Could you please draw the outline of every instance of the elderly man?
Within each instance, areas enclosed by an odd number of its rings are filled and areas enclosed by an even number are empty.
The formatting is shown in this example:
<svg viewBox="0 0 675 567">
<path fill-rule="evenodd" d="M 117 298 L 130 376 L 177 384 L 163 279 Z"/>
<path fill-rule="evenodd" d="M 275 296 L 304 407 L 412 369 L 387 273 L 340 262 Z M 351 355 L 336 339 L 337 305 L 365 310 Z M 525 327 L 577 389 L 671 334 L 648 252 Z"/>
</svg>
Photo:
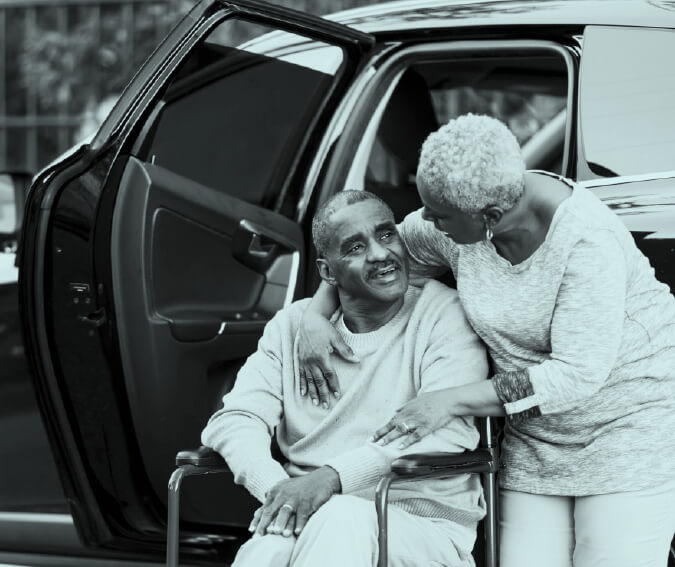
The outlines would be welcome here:
<svg viewBox="0 0 675 567">
<path fill-rule="evenodd" d="M 350 364 L 335 356 L 334 362 L 342 395 L 329 407 L 308 404 L 300 393 L 293 339 L 309 299 L 298 301 L 278 313 L 267 325 L 256 351 L 242 367 L 233 390 L 223 397 L 223 408 L 212 416 L 202 434 L 202 442 L 221 453 L 234 473 L 234 479 L 264 504 L 256 511 L 250 528 L 255 534 L 239 551 L 234 566 L 276 566 L 373 566 L 377 560 L 377 523 L 373 498 L 376 481 L 390 470 L 391 462 L 403 454 L 438 451 L 457 452 L 475 448 L 479 437 L 471 418 L 459 418 L 405 450 L 371 443 L 371 434 L 401 406 L 419 393 L 486 379 L 487 365 L 484 349 L 465 319 L 455 291 L 431 280 L 422 289 L 408 285 L 408 260 L 390 209 L 375 195 L 360 191 L 341 191 L 320 209 L 313 221 L 313 239 L 318 253 L 317 266 L 322 279 L 337 289 L 340 306 L 331 321 L 360 361 Z M 419 481 L 396 485 L 390 495 L 390 565 L 416 565 L 471 566 L 477 521 L 485 514 L 480 484 L 476 475 L 463 475 L 452 479 Z M 286 462 L 283 466 L 271 456 L 270 441 L 274 434 Z"/>
</svg>

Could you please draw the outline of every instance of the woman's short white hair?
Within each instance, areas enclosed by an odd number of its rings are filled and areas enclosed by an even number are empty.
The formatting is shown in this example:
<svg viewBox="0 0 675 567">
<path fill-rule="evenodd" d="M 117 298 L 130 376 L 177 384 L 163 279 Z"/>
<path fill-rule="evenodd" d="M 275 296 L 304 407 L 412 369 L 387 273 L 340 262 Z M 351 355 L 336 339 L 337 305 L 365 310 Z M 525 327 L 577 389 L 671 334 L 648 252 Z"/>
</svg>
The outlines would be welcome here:
<svg viewBox="0 0 675 567">
<path fill-rule="evenodd" d="M 474 214 L 489 206 L 498 206 L 508 211 L 523 193 L 525 166 L 520 147 L 515 137 L 505 124 L 494 118 L 483 115 L 467 114 L 451 120 L 436 131 L 430 134 L 423 144 L 417 172 L 417 179 L 439 203 L 457 208 L 466 213 Z"/>
</svg>

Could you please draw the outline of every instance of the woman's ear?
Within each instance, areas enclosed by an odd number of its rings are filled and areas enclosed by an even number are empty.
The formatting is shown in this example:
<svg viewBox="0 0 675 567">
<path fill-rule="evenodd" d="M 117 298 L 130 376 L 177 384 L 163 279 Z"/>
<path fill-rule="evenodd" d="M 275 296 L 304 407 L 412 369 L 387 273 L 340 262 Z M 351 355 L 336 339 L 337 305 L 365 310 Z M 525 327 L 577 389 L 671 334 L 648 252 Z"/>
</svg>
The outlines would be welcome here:
<svg viewBox="0 0 675 567">
<path fill-rule="evenodd" d="M 316 263 L 320 277 L 324 281 L 328 284 L 332 286 L 336 286 L 336 281 L 332 274 L 328 261 L 324 258 L 317 258 Z"/>
<path fill-rule="evenodd" d="M 504 212 L 502 208 L 494 205 L 485 208 L 482 212 L 482 216 L 485 226 L 491 227 L 491 228 L 497 225 L 503 216 Z"/>
</svg>

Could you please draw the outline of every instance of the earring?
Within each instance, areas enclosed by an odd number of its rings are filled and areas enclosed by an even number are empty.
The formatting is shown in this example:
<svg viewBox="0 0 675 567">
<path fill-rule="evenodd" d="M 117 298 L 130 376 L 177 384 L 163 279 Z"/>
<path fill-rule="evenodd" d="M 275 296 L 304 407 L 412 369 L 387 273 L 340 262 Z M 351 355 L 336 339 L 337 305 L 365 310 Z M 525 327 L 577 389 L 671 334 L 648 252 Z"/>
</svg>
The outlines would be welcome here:
<svg viewBox="0 0 675 567">
<path fill-rule="evenodd" d="M 492 228 L 490 225 L 486 224 L 486 228 L 485 235 L 486 240 L 488 241 L 492 240 L 493 236 L 494 236 Z"/>
</svg>

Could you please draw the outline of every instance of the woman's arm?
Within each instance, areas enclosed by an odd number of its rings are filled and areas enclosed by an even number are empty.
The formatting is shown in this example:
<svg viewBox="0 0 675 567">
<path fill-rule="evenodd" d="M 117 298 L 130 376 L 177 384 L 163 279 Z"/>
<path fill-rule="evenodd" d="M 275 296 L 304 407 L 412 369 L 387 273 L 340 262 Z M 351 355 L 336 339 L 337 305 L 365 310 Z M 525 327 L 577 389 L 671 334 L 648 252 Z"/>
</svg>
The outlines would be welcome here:
<svg viewBox="0 0 675 567">
<path fill-rule="evenodd" d="M 301 396 L 309 395 L 315 406 L 320 404 L 326 409 L 330 406 L 331 392 L 336 399 L 340 396 L 339 383 L 330 361 L 330 354 L 335 352 L 347 360 L 358 363 L 358 359 L 329 321 L 330 316 L 335 312 L 339 305 L 335 288 L 322 281 L 303 316 L 295 341 L 299 371 L 300 387 Z"/>
<path fill-rule="evenodd" d="M 540 415 L 560 413 L 572 409 L 597 392 L 603 385 L 615 367 L 624 331 L 627 270 L 622 247 L 614 234 L 607 230 L 599 230 L 588 235 L 577 243 L 570 254 L 558 293 L 550 327 L 551 352 L 548 359 L 519 373 L 503 373 L 495 377 L 495 387 L 511 420 L 518 421 Z"/>
<path fill-rule="evenodd" d="M 447 272 L 450 267 L 455 274 L 458 262 L 459 250 L 454 241 L 436 229 L 432 223 L 423 219 L 422 214 L 422 208 L 410 213 L 397 225 L 397 229 L 408 251 L 410 260 L 410 280 L 413 285 L 420 285 L 430 278 L 435 278 Z"/>
<path fill-rule="evenodd" d="M 505 416 L 503 403 L 497 395 L 492 380 L 483 381 L 445 389 L 422 393 L 399 409 L 391 420 L 384 426 L 376 431 L 372 440 L 385 445 L 405 435 L 399 447 L 403 449 L 415 443 L 445 425 L 458 416 Z"/>
<path fill-rule="evenodd" d="M 405 434 L 402 447 L 409 446 L 437 430 L 450 430 L 459 438 L 469 430 L 473 432 L 474 444 L 478 440 L 478 435 L 471 420 L 464 417 L 495 415 L 503 415 L 504 409 L 491 382 L 487 380 L 489 368 L 485 347 L 468 322 L 455 292 L 442 293 L 443 287 L 431 281 L 422 294 L 433 292 L 432 300 L 423 316 L 426 321 L 436 320 L 428 337 L 417 334 L 423 348 L 420 363 L 420 385 L 417 397 L 400 408 L 389 422 L 374 435 L 375 440 L 382 439 L 384 445 Z M 464 449 L 473 449 L 475 445 L 464 443 Z"/>
</svg>

